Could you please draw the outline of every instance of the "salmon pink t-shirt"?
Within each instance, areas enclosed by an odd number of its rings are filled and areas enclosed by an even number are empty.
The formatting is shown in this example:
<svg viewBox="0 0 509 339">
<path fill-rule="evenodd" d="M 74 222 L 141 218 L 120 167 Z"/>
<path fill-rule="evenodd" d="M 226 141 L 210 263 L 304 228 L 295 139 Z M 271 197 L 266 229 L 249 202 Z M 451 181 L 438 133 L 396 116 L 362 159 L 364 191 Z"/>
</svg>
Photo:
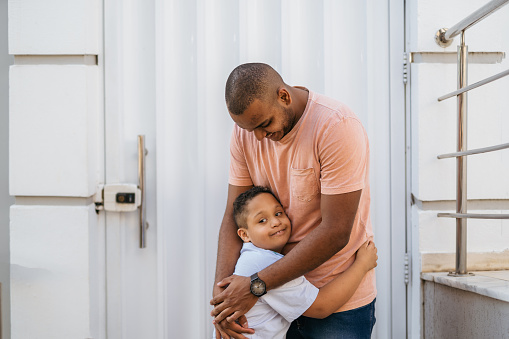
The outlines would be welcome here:
<svg viewBox="0 0 509 339">
<path fill-rule="evenodd" d="M 236 186 L 248 186 L 252 185 L 269 187 L 280 200 L 292 223 L 292 233 L 286 248 L 291 248 L 321 223 L 320 194 L 333 195 L 362 190 L 360 201 L 348 244 L 331 258 L 304 276 L 313 284 L 319 288 L 347 269 L 354 262 L 356 250 L 367 240 L 374 237 L 370 220 L 369 147 L 367 135 L 358 117 L 345 105 L 328 97 L 309 91 L 308 101 L 302 116 L 292 130 L 280 140 L 276 142 L 266 138 L 258 141 L 253 133 L 242 129 L 235 125 L 231 140 L 231 157 L 229 183 Z M 372 270 L 366 274 L 354 295 L 339 311 L 354 309 L 368 304 L 376 297 L 375 274 Z"/>
</svg>

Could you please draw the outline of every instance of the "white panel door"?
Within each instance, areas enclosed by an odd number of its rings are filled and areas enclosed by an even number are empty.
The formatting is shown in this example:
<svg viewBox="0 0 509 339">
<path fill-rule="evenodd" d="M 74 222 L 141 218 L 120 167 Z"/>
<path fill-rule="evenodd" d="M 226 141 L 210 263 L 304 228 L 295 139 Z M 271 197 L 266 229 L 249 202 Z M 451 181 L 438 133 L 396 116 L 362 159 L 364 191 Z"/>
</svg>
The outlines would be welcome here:
<svg viewBox="0 0 509 339">
<path fill-rule="evenodd" d="M 154 52 L 154 8 L 153 1 L 142 0 L 104 0 L 104 57 L 103 61 L 105 92 L 105 168 L 105 184 L 126 183 L 138 184 L 138 162 L 137 135 L 145 135 L 148 153 L 146 157 L 146 218 L 149 225 L 146 235 L 146 248 L 140 248 L 140 229 L 138 212 L 106 212 L 106 256 L 107 278 L 106 284 L 107 306 L 107 339 L 120 339 L 158 338 L 158 313 L 157 240 L 156 205 L 155 83 Z"/>
<path fill-rule="evenodd" d="M 270 63 L 290 85 L 301 85 L 341 100 L 351 107 L 362 120 L 368 132 L 371 145 L 372 215 L 377 245 L 379 249 L 377 319 L 374 338 L 404 337 L 406 330 L 405 310 L 406 296 L 401 263 L 405 253 L 405 174 L 404 135 L 399 128 L 405 128 L 403 85 L 398 83 L 396 66 L 403 50 L 403 1 L 389 0 L 378 2 L 365 1 L 303 0 L 105 0 L 105 51 L 106 183 L 137 182 L 137 162 L 136 135 L 145 133 L 147 140 L 147 219 L 150 224 L 147 234 L 147 248 L 139 249 L 138 213 L 122 214 L 107 212 L 108 338 L 208 338 L 212 333 L 209 302 L 213 282 L 218 231 L 226 201 L 230 135 L 233 124 L 227 113 L 224 102 L 224 84 L 231 70 L 240 63 L 256 61 Z"/>
</svg>

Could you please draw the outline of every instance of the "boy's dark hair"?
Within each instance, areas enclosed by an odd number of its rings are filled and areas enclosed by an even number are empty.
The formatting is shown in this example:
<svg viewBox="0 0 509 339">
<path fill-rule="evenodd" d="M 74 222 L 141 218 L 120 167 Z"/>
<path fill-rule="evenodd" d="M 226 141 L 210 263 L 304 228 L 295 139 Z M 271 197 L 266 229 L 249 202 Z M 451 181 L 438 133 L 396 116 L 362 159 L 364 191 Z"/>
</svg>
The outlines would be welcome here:
<svg viewBox="0 0 509 339">
<path fill-rule="evenodd" d="M 231 72 L 227 80 L 225 90 L 225 98 L 227 107 L 229 112 L 234 115 L 241 115 L 255 99 L 263 100 L 267 100 L 267 94 L 275 88 L 283 83 L 281 76 L 269 65 L 261 63 L 247 63 L 238 66 Z"/>
<path fill-rule="evenodd" d="M 246 217 L 246 212 L 247 212 L 246 208 L 248 203 L 254 198 L 260 194 L 265 193 L 269 193 L 280 203 L 279 199 L 275 196 L 273 192 L 268 188 L 260 186 L 254 186 L 254 187 L 240 194 L 235 200 L 233 204 L 233 216 L 238 228 L 247 228 Z"/>
</svg>

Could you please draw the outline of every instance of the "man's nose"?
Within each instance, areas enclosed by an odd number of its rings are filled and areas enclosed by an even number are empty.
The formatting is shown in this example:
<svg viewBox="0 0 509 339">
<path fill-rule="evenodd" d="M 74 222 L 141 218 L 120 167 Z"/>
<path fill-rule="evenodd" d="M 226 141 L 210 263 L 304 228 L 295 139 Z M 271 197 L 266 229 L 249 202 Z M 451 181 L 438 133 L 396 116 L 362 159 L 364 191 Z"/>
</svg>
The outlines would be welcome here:
<svg viewBox="0 0 509 339">
<path fill-rule="evenodd" d="M 267 133 L 263 130 L 260 128 L 258 128 L 254 130 L 255 137 L 260 141 L 261 140 L 265 137 Z"/>
</svg>

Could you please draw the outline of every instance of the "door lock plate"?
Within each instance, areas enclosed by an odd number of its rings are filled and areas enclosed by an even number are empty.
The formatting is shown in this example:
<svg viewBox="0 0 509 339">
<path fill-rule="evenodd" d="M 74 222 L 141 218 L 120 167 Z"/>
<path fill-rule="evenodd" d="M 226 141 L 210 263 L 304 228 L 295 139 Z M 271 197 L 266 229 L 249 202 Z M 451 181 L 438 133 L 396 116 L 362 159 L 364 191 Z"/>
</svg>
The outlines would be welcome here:
<svg viewBox="0 0 509 339">
<path fill-rule="evenodd" d="M 136 211 L 141 204 L 141 191 L 136 184 L 106 184 L 108 185 L 101 186 L 98 191 L 103 194 L 95 194 L 101 197 L 95 199 L 96 206 L 101 206 L 103 210 L 107 211 L 122 212 L 127 212 Z"/>
</svg>

